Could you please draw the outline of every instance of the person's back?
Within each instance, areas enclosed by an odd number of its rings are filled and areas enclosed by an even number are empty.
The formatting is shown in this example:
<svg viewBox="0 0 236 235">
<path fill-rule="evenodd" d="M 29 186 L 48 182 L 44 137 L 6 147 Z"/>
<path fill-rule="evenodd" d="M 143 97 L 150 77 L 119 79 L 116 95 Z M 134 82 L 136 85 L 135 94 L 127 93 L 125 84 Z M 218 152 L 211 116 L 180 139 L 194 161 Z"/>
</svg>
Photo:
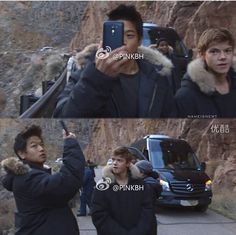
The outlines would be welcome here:
<svg viewBox="0 0 236 235">
<path fill-rule="evenodd" d="M 89 168 L 91 167 L 86 166 L 85 168 L 83 180 L 82 190 L 80 198 L 80 210 L 77 216 L 86 216 L 87 212 L 86 210 L 86 206 L 88 206 L 90 210 L 91 206 L 91 200 L 93 191 L 96 184 L 95 180 L 94 179 L 95 176 L 93 170 Z"/>
<path fill-rule="evenodd" d="M 43 165 L 46 160 L 46 154 L 42 143 L 41 132 L 38 127 L 33 126 L 16 137 L 14 148 L 17 155 L 21 159 L 13 158 L 9 158 L 2 161 L 2 165 L 7 172 L 2 181 L 4 187 L 8 190 L 13 192 L 17 208 L 15 225 L 16 227 L 15 235 L 49 235 L 54 234 L 63 235 L 68 233 L 72 235 L 79 235 L 79 231 L 76 219 L 68 205 L 69 200 L 75 195 L 82 183 L 84 160 L 83 154 L 77 142 L 72 134 L 65 138 L 63 164 L 59 172 L 51 175 L 50 169 L 46 169 Z M 22 144 L 22 138 L 27 145 Z"/>
<path fill-rule="evenodd" d="M 151 192 L 150 194 L 152 198 L 152 211 L 153 215 L 152 216 L 152 221 L 153 219 L 152 225 L 150 229 L 149 235 L 156 235 L 157 233 L 157 223 L 155 214 L 156 206 L 156 202 L 160 195 L 162 190 L 161 186 L 159 182 L 159 175 L 158 173 L 153 171 L 153 168 L 150 162 L 146 160 L 142 160 L 140 161 L 139 161 L 134 165 L 138 168 L 143 179 L 145 184 L 149 186 L 151 190 Z"/>
</svg>

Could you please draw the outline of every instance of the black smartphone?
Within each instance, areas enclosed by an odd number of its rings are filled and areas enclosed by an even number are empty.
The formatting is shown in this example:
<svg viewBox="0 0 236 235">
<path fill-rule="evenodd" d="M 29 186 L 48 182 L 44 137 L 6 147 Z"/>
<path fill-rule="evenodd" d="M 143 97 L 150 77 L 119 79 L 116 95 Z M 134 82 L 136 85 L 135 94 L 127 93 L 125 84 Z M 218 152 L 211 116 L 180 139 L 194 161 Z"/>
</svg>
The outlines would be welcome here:
<svg viewBox="0 0 236 235">
<path fill-rule="evenodd" d="M 111 50 L 113 50 L 117 48 L 122 46 L 124 43 L 123 39 L 124 37 L 124 23 L 119 21 L 105 21 L 103 25 L 103 48 L 106 49 L 108 48 L 106 47 L 110 47 Z"/>
<path fill-rule="evenodd" d="M 61 120 L 59 121 L 62 127 L 66 134 L 67 137 L 69 134 L 69 132 L 65 123 L 63 120 Z"/>
</svg>

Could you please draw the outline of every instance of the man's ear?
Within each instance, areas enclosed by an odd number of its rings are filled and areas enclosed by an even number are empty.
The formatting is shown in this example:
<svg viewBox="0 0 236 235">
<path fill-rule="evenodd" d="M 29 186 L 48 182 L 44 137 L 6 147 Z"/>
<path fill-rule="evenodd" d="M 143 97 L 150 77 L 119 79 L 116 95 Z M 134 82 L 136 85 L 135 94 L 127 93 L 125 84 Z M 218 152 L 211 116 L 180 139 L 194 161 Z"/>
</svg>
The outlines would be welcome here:
<svg viewBox="0 0 236 235">
<path fill-rule="evenodd" d="M 25 159 L 25 151 L 18 151 L 17 153 L 18 155 L 22 160 Z"/>
<path fill-rule="evenodd" d="M 129 168 L 132 162 L 131 161 L 127 161 L 129 162 L 126 162 L 126 166 Z"/>
</svg>

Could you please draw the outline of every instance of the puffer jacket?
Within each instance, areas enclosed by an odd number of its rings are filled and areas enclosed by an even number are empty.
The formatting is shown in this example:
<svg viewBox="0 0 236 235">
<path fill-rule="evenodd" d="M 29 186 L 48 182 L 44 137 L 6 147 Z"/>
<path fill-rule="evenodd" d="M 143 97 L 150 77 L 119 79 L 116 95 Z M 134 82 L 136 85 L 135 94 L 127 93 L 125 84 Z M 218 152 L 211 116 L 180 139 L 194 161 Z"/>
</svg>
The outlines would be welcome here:
<svg viewBox="0 0 236 235">
<path fill-rule="evenodd" d="M 76 219 L 68 205 L 69 200 L 76 194 L 82 184 L 85 162 L 83 154 L 78 143 L 75 139 L 70 138 L 65 140 L 63 159 L 63 164 L 59 172 L 52 175 L 48 169 L 38 167 L 31 163 L 26 161 L 22 161 L 16 158 L 10 158 L 3 160 L 1 164 L 7 173 L 2 180 L 3 186 L 8 190 L 13 192 L 17 208 L 16 217 L 16 235 L 53 235 L 51 234 L 63 235 L 67 234 L 74 235 L 79 235 L 79 230 Z"/>
<path fill-rule="evenodd" d="M 102 183 L 106 184 L 108 182 L 108 187 L 102 190 L 95 189 L 92 201 L 92 220 L 97 230 L 98 235 L 148 235 L 153 221 L 152 214 L 152 197 L 150 192 L 150 188 L 145 185 L 144 184 L 143 180 L 139 178 L 139 172 L 136 166 L 131 165 L 130 170 L 130 175 L 127 187 L 135 186 L 141 190 L 115 190 L 119 186 L 116 182 L 111 166 L 106 167 L 103 172 L 103 179 L 109 180 Z M 98 183 L 96 188 L 99 188 Z"/>
<path fill-rule="evenodd" d="M 210 72 L 206 70 L 204 61 L 200 57 L 190 63 L 188 66 L 187 71 L 181 83 L 181 88 L 177 92 L 175 96 L 176 104 L 177 104 L 178 116 L 182 118 L 235 118 L 236 116 L 236 58 L 234 58 L 232 67 L 228 73 L 228 77 L 230 85 L 230 92 L 223 95 L 216 91 L 215 86 L 215 82 L 214 75 Z"/>
<path fill-rule="evenodd" d="M 121 108 L 118 104 L 118 100 L 122 99 L 124 95 L 119 77 L 113 78 L 107 76 L 96 69 L 94 61 L 86 65 L 86 67 L 80 75 L 81 77 L 77 79 L 78 82 L 76 83 L 67 100 L 63 103 L 63 107 L 60 107 L 60 112 L 56 111 L 54 117 L 75 118 L 93 118 L 97 117 L 102 118 L 113 118 L 117 117 L 128 118 L 125 111 L 121 112 Z M 139 47 L 138 52 L 144 55 L 144 59 L 137 61 L 142 75 L 140 80 L 138 98 L 138 117 L 148 117 L 152 118 L 163 117 L 163 118 L 176 116 L 176 109 L 172 92 L 170 85 L 169 80 L 173 66 L 170 60 L 164 56 L 159 52 L 146 47 Z M 94 46 L 94 50 L 96 50 L 97 46 Z"/>
</svg>

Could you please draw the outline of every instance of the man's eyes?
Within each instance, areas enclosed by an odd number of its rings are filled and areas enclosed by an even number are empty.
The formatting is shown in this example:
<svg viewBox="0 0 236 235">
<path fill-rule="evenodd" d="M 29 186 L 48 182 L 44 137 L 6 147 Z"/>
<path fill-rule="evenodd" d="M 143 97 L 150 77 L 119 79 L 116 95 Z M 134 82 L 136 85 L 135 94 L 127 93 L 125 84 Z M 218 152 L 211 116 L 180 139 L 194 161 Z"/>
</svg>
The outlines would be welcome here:
<svg viewBox="0 0 236 235">
<path fill-rule="evenodd" d="M 43 142 L 42 144 L 32 144 L 31 147 L 34 148 L 38 147 L 39 146 L 44 147 L 44 146 Z"/>
<path fill-rule="evenodd" d="M 225 53 L 232 53 L 233 50 L 231 49 L 227 49 L 226 48 Z"/>
<path fill-rule="evenodd" d="M 233 50 L 230 48 L 223 50 L 215 49 L 211 49 L 209 52 L 209 53 L 214 54 L 221 54 L 219 53 L 223 52 L 227 54 L 231 54 Z"/>
<path fill-rule="evenodd" d="M 129 37 L 130 39 L 135 37 L 135 35 L 133 34 L 128 34 L 126 35 L 128 39 Z"/>
</svg>

